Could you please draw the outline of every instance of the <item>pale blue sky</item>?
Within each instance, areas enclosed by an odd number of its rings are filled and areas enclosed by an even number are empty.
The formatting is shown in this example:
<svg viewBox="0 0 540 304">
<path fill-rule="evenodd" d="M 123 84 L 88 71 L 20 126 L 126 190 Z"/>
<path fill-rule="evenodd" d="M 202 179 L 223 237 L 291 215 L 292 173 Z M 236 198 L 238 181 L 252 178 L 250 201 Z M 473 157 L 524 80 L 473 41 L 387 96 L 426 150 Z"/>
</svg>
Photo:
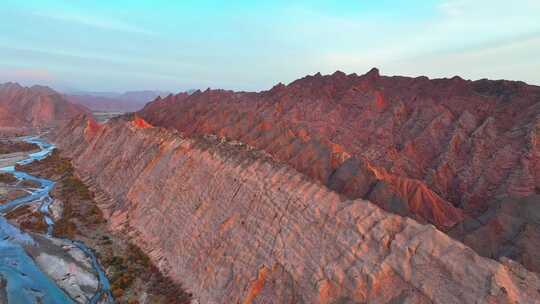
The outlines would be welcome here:
<svg viewBox="0 0 540 304">
<path fill-rule="evenodd" d="M 445 0 L 407 1 L 385 0 L 374 1 L 352 0 L 331 1 L 313 0 L 208 1 L 42 0 L 3 0 L 0 9 L 0 82 L 12 80 L 28 84 L 40 83 L 63 89 L 114 91 L 145 89 L 179 90 L 206 87 L 248 90 L 268 89 L 277 82 L 289 82 L 304 75 L 318 72 L 331 73 L 337 70 L 360 75 L 376 65 L 384 75 L 426 75 L 432 77 L 451 77 L 455 75 L 473 79 L 481 78 L 521 80 L 540 85 L 540 1 L 536 0 Z"/>
</svg>

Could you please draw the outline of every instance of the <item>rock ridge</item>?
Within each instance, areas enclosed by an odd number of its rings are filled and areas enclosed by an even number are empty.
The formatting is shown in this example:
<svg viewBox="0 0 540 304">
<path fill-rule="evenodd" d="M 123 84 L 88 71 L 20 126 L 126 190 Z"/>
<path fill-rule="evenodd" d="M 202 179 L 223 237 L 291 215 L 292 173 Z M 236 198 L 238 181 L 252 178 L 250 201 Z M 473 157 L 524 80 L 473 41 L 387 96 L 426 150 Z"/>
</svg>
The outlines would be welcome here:
<svg viewBox="0 0 540 304">
<path fill-rule="evenodd" d="M 509 208 L 499 208 L 500 203 L 508 201 L 519 210 L 530 208 L 521 202 L 535 202 L 538 210 L 540 189 L 540 87 L 519 82 L 502 80 L 465 80 L 459 77 L 439 79 L 384 76 L 375 69 L 363 75 L 336 73 L 329 75 L 315 74 L 259 93 L 212 90 L 190 95 L 171 96 L 149 104 L 137 114 L 152 125 L 174 129 L 189 137 L 211 134 L 243 142 L 266 152 L 304 174 L 351 199 L 366 199 L 391 212 L 434 225 L 475 248 L 489 240 L 490 251 L 477 251 L 493 258 L 504 256 L 514 259 L 533 271 L 540 272 L 540 259 L 533 258 L 540 249 L 540 214 L 534 220 L 522 216 L 525 212 L 508 213 Z M 520 237 L 515 237 L 523 228 L 528 232 Z M 486 218 L 494 219 L 487 224 Z"/>
<path fill-rule="evenodd" d="M 155 127 L 139 128 L 125 117 L 112 120 L 94 130 L 91 137 L 86 130 L 90 124 L 83 117 L 79 117 L 52 136 L 60 147 L 67 147 L 78 173 L 91 177 L 95 185 L 114 201 L 105 213 L 112 227 L 129 227 L 151 257 L 172 278 L 180 282 L 202 303 L 384 303 L 395 302 L 434 303 L 538 303 L 540 284 L 538 276 L 504 257 L 499 262 L 478 256 L 472 249 L 452 239 L 431 225 L 423 225 L 412 219 L 391 214 L 363 199 L 352 200 L 327 188 L 284 163 L 278 163 L 270 156 L 237 142 L 230 143 L 213 138 L 184 138 L 177 132 Z"/>
</svg>

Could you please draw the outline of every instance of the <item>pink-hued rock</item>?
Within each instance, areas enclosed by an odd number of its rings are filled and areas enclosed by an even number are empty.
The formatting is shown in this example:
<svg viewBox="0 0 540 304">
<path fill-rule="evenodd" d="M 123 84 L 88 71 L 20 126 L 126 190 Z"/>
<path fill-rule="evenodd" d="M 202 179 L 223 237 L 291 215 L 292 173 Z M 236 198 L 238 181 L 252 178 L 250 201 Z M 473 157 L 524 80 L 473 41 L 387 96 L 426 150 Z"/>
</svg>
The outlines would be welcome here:
<svg viewBox="0 0 540 304">
<path fill-rule="evenodd" d="M 286 85 L 278 85 L 268 91 L 253 93 L 216 90 L 171 96 L 148 104 L 139 114 L 152 125 L 175 128 L 185 134 L 214 134 L 242 141 L 266 151 L 302 172 L 327 184 L 330 175 L 341 163 L 332 163 L 331 145 L 338 145 L 345 154 L 366 160 L 371 166 L 385 169 L 389 174 L 421 181 L 444 200 L 472 214 L 478 215 L 485 211 L 494 197 L 505 194 L 521 197 L 535 194 L 535 188 L 540 188 L 540 140 L 540 87 L 509 81 L 467 81 L 460 78 L 430 80 L 425 77 L 416 78 L 380 76 L 378 70 L 374 69 L 367 74 L 360 76 L 338 72 L 327 76 L 308 76 Z M 361 197 L 363 191 L 347 193 L 349 197 Z"/>
<path fill-rule="evenodd" d="M 258 93 L 215 90 L 166 97 L 149 104 L 138 114 L 152 125 L 176 129 L 187 136 L 213 134 L 247 143 L 351 199 L 364 198 L 389 211 L 430 223 L 460 239 L 470 234 L 493 241 L 490 257 L 511 256 L 529 266 L 518 257 L 530 256 L 540 248 L 516 244 L 522 238 L 489 238 L 495 231 L 477 230 L 487 223 L 482 219 L 503 211 L 497 208 L 501 200 L 533 200 L 536 208 L 540 208 L 540 201 L 536 195 L 540 193 L 540 87 L 512 81 L 464 80 L 460 78 L 438 79 L 382 76 L 374 69 L 364 75 L 337 73 L 325 76 L 318 74 L 297 80 L 288 85 L 279 84 L 270 90 Z M 531 221 L 528 235 L 531 244 L 540 244 L 540 222 Z M 506 255 L 508 246 L 519 249 L 519 254 Z M 513 232 L 515 227 L 502 227 Z M 538 266 L 529 269 L 540 271 Z"/>
<path fill-rule="evenodd" d="M 53 136 L 60 149 L 72 157 L 77 171 L 111 199 L 105 212 L 113 229 L 126 229 L 159 266 L 172 278 L 182 283 L 202 303 L 510 303 L 540 303 L 540 281 L 537 275 L 506 259 L 497 261 L 481 257 L 468 247 L 452 239 L 431 225 L 423 225 L 409 218 L 391 214 L 362 199 L 350 200 L 302 174 L 268 154 L 236 141 L 225 141 L 215 137 L 184 138 L 177 132 L 155 127 L 141 128 L 125 118 L 114 119 L 101 126 L 92 136 L 86 136 L 89 125 L 83 117 L 73 121 Z"/>
<path fill-rule="evenodd" d="M 27 128 L 44 127 L 54 125 L 60 122 L 68 120 L 78 115 L 91 112 L 83 106 L 70 103 L 62 95 L 47 87 L 39 86 L 23 87 L 15 83 L 0 84 L 0 128 Z"/>
</svg>

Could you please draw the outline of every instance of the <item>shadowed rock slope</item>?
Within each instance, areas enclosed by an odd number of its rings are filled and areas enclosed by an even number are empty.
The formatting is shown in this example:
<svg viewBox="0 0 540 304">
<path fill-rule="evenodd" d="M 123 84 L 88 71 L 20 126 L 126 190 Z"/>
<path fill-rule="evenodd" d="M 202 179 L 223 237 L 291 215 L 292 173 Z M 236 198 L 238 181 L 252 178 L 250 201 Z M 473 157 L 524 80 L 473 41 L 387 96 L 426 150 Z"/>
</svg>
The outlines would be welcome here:
<svg viewBox="0 0 540 304">
<path fill-rule="evenodd" d="M 540 271 L 540 149 L 540 87 L 512 81 L 467 81 L 460 78 L 438 79 L 381 76 L 378 70 L 374 69 L 364 75 L 337 73 L 325 76 L 318 74 L 300 79 L 288 85 L 280 84 L 268 91 L 257 93 L 211 90 L 160 98 L 149 104 L 139 114 L 153 125 L 177 129 L 187 136 L 213 134 L 244 142 L 266 152 L 351 199 L 362 198 L 372 201 L 386 210 L 432 224 L 470 245 L 486 256 L 497 258 L 507 256 L 519 261 L 531 270 Z"/>
<path fill-rule="evenodd" d="M 73 157 L 73 162 L 80 174 L 93 179 L 94 184 L 110 196 L 113 202 L 105 212 L 114 230 L 128 227 L 131 235 L 161 269 L 180 282 L 202 303 L 456 303 L 538 303 L 540 291 L 539 277 L 506 258 L 499 262 L 479 256 L 472 250 L 429 225 L 423 225 L 409 218 L 391 214 L 364 200 L 351 200 L 306 177 L 288 165 L 238 142 L 227 142 L 214 137 L 185 138 L 170 130 L 153 127 L 139 118 L 132 120 L 125 118 L 114 119 L 103 125 L 96 125 L 80 117 L 55 134 L 55 142 Z"/>
<path fill-rule="evenodd" d="M 83 113 L 89 113 L 89 110 L 82 106 L 70 103 L 62 95 L 47 87 L 41 86 L 23 87 L 16 83 L 0 84 L 0 128 L 29 128 L 50 126 L 59 122 L 68 120 Z"/>
</svg>

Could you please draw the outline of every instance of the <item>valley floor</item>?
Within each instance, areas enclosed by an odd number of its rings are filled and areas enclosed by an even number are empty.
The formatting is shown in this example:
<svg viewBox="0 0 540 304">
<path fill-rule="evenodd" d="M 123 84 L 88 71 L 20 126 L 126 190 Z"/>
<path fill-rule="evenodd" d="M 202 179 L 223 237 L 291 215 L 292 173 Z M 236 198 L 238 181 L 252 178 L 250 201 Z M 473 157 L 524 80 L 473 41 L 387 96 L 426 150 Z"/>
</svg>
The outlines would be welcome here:
<svg viewBox="0 0 540 304">
<path fill-rule="evenodd" d="M 25 250 L 43 272 L 77 303 L 85 303 L 93 294 L 98 284 L 97 274 L 92 269 L 90 260 L 76 247 L 62 240 L 72 240 L 81 241 L 94 251 L 109 280 L 114 298 L 119 303 L 189 303 L 190 296 L 160 273 L 145 254 L 127 238 L 127 233 L 114 233 L 110 231 L 100 209 L 97 205 L 99 200 L 80 179 L 76 176 L 69 160 L 61 157 L 57 149 L 45 159 L 25 165 L 16 165 L 16 162 L 26 158 L 32 151 L 8 151 L 0 156 L 1 167 L 16 166 L 17 170 L 54 182 L 54 186 L 50 193 L 53 202 L 48 209 L 54 224 L 51 238 L 46 235 L 48 227 L 45 216 L 39 209 L 42 202 L 36 201 L 11 209 L 4 214 L 7 221 L 32 237 L 39 246 L 24 246 Z M 0 173 L 0 204 L 4 204 L 15 199 L 24 197 L 40 186 L 39 183 L 18 179 L 10 173 Z M 9 281 L 0 274 L 0 303 L 7 303 L 7 288 Z M 66 268 L 61 265 L 71 265 Z"/>
<path fill-rule="evenodd" d="M 59 152 L 55 150 L 52 155 L 45 159 L 25 166 L 20 169 L 33 175 L 53 180 L 56 184 L 51 194 L 54 199 L 51 212 L 58 214 L 53 233 L 55 237 L 80 240 L 96 251 L 97 255 L 105 270 L 111 284 L 111 289 L 116 300 L 120 303 L 188 303 L 190 296 L 160 273 L 152 264 L 143 252 L 127 238 L 127 234 L 114 233 L 109 230 L 100 208 L 98 208 L 94 193 L 75 175 L 69 160 L 61 157 Z M 40 229 L 39 225 L 33 228 Z"/>
</svg>

